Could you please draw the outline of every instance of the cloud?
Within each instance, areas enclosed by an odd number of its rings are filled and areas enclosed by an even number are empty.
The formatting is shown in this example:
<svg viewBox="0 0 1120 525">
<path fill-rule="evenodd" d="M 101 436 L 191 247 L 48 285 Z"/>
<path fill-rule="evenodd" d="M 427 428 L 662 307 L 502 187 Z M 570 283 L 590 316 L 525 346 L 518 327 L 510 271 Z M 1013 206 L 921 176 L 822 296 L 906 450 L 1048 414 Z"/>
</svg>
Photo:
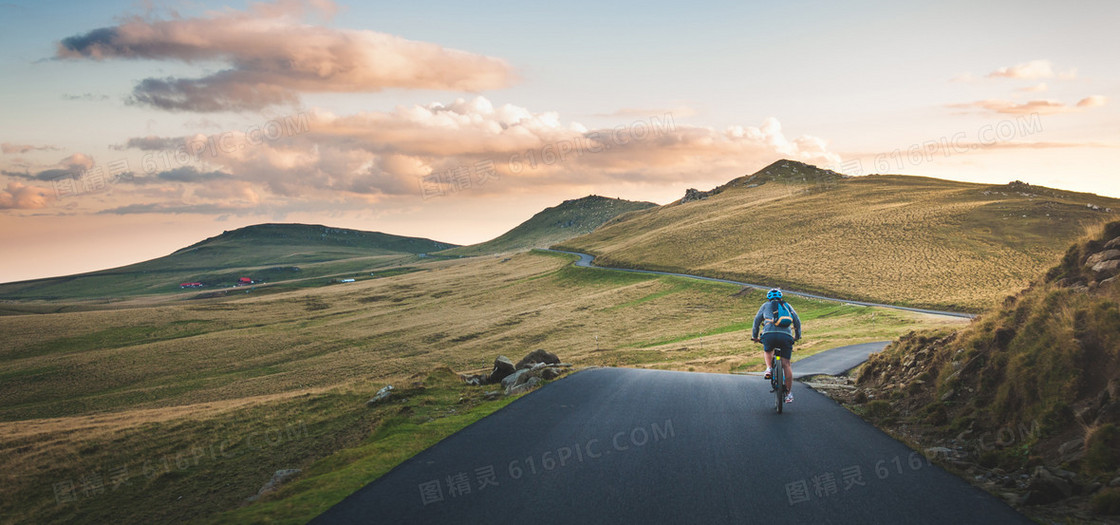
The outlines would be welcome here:
<svg viewBox="0 0 1120 525">
<path fill-rule="evenodd" d="M 786 157 L 825 165 L 840 161 L 823 139 L 811 136 L 787 137 L 776 117 L 767 119 L 759 126 L 735 126 L 719 129 L 677 124 L 670 115 L 656 116 L 602 128 L 590 128 L 575 122 L 564 122 L 556 112 L 537 112 L 510 104 L 496 106 L 483 96 L 451 102 L 398 107 L 393 111 L 338 115 L 322 111 L 309 112 L 307 131 L 273 140 L 261 140 L 243 132 L 223 132 L 224 146 L 208 150 L 199 160 L 211 168 L 278 198 L 328 199 L 343 195 L 372 202 L 383 198 L 418 196 L 421 176 L 469 172 L 480 165 L 487 165 L 502 182 L 476 186 L 472 194 L 525 191 L 543 186 L 591 186 L 601 183 L 665 183 L 686 180 L 730 179 L 746 169 Z M 127 141 L 134 149 L 162 144 L 163 139 L 180 143 L 179 138 L 146 137 Z"/>
<path fill-rule="evenodd" d="M 695 109 L 687 106 L 678 106 L 674 108 L 663 108 L 659 109 L 653 108 L 622 108 L 609 113 L 601 113 L 593 116 L 606 117 L 634 117 L 639 118 L 657 116 L 662 116 L 671 114 L 674 118 L 685 118 L 695 116 L 697 113 Z"/>
<path fill-rule="evenodd" d="M 1012 66 L 998 68 L 987 75 L 988 78 L 1002 78 L 1033 79 L 1050 78 L 1054 76 L 1053 65 L 1049 60 L 1033 60 L 1028 62 Z"/>
<path fill-rule="evenodd" d="M 515 81 L 512 67 L 504 60 L 367 30 L 336 29 L 307 24 L 302 20 L 307 11 L 331 14 L 335 8 L 332 3 L 319 1 L 308 3 L 291 2 L 255 3 L 246 11 L 222 10 L 194 18 L 151 19 L 134 16 L 116 26 L 101 28 L 63 39 L 55 52 L 58 59 L 138 59 L 225 63 L 225 69 L 201 78 L 147 78 L 136 84 L 130 102 L 168 110 L 207 112 L 234 110 L 258 110 L 270 106 L 298 103 L 300 93 L 337 92 L 375 92 L 390 88 L 477 91 L 507 87 Z"/>
<path fill-rule="evenodd" d="M 1043 82 L 1035 85 L 1021 88 L 1016 91 L 1023 92 L 1045 92 L 1049 90 L 1047 84 Z"/>
<path fill-rule="evenodd" d="M 51 165 L 39 165 L 35 167 L 33 174 L 30 166 L 26 167 L 27 171 L 23 172 L 4 170 L 0 173 L 9 177 L 39 181 L 51 181 L 65 177 L 78 178 L 85 171 L 94 166 L 94 161 L 92 157 L 83 153 L 74 153 Z M 52 147 L 49 149 L 58 149 Z"/>
<path fill-rule="evenodd" d="M 130 215 L 135 214 L 205 214 L 209 215 L 232 214 L 241 215 L 253 211 L 249 208 L 244 206 L 228 206 L 220 204 L 208 203 L 190 204 L 178 202 L 164 203 L 137 203 L 99 211 L 98 214 Z"/>
<path fill-rule="evenodd" d="M 62 149 L 58 147 L 50 145 L 37 146 L 33 145 L 9 143 L 5 142 L 6 143 L 0 143 L 0 151 L 4 154 L 23 154 L 32 151 L 52 151 Z"/>
<path fill-rule="evenodd" d="M 1054 149 L 1077 148 L 1115 148 L 1120 147 L 1120 144 L 1095 141 L 1075 142 L 1070 141 L 1064 142 L 1047 141 L 1025 142 L 1013 142 L 995 141 L 997 142 L 973 143 L 958 145 L 973 149 Z"/>
<path fill-rule="evenodd" d="M 78 95 L 72 94 L 63 94 L 62 97 L 64 100 L 79 101 L 102 101 L 110 99 L 108 95 L 88 93 L 89 92 Z"/>
<path fill-rule="evenodd" d="M 52 199 L 51 192 L 47 189 L 26 185 L 22 183 L 13 181 L 8 183 L 5 189 L 0 190 L 0 209 L 37 209 L 46 207 Z"/>
<path fill-rule="evenodd" d="M 186 145 L 186 137 L 169 137 L 147 136 L 145 137 L 136 137 L 130 138 L 123 144 L 108 146 L 112 149 L 117 150 L 135 149 L 143 151 L 156 151 L 175 150 Z"/>
<path fill-rule="evenodd" d="M 59 164 L 65 168 L 74 171 L 88 170 L 90 168 L 95 164 L 93 158 L 86 154 L 78 152 L 80 153 L 75 153 L 61 160 Z"/>
<path fill-rule="evenodd" d="M 124 178 L 120 181 L 137 185 L 147 185 L 174 182 L 194 184 L 201 184 L 232 179 L 230 174 L 219 171 L 202 171 L 193 166 L 184 166 L 160 172 L 154 175 L 140 177 Z"/>
<path fill-rule="evenodd" d="M 1079 101 L 1075 106 L 1085 108 L 1098 107 L 1106 105 L 1108 98 L 1104 96 L 1100 95 L 1094 95 L 1085 98 Z"/>
<path fill-rule="evenodd" d="M 1001 114 L 1012 114 L 1017 115 L 1038 113 L 1039 114 L 1056 114 L 1076 112 L 1083 108 L 1089 108 L 1101 106 L 1106 103 L 1107 98 L 1099 95 L 1095 95 L 1083 99 L 1075 105 L 1068 105 L 1061 102 L 1050 100 L 1034 100 L 1022 103 L 1018 103 L 1010 101 L 997 99 L 989 99 L 968 103 L 952 104 L 947 107 L 958 109 L 978 109 Z"/>
</svg>

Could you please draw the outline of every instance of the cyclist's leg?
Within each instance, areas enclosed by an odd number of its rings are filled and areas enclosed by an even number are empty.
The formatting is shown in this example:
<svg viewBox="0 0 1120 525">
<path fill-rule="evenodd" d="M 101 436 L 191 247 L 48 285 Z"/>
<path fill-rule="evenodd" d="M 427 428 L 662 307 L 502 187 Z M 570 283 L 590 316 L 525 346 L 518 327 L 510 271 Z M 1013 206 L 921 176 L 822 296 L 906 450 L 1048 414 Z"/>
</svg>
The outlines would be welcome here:
<svg viewBox="0 0 1120 525">
<path fill-rule="evenodd" d="M 775 347 L 779 353 L 784 372 L 786 391 L 791 393 L 793 378 L 791 363 L 793 341 L 791 337 L 785 336 L 782 334 L 776 337 Z"/>
<path fill-rule="evenodd" d="M 782 364 L 784 371 L 785 377 L 786 391 L 791 393 L 792 389 L 793 376 L 791 367 L 790 360 L 783 355 Z"/>
<path fill-rule="evenodd" d="M 768 334 L 762 334 L 760 337 L 760 341 L 763 346 L 765 364 L 767 369 L 772 369 L 773 365 L 773 356 L 775 347 L 773 343 L 772 338 L 768 337 Z"/>
</svg>

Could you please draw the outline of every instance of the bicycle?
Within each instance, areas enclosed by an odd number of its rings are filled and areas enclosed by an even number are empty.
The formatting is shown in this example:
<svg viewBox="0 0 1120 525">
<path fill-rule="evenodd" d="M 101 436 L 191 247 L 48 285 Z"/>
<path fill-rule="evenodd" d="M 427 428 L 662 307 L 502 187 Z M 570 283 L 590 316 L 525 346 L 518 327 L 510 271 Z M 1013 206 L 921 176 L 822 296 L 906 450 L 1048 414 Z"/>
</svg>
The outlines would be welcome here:
<svg viewBox="0 0 1120 525">
<path fill-rule="evenodd" d="M 772 392 L 776 392 L 776 404 L 775 409 L 778 414 L 782 414 L 786 394 L 788 393 L 785 384 L 784 369 L 781 363 L 781 357 L 775 352 L 771 377 Z"/>
<path fill-rule="evenodd" d="M 772 389 L 771 392 L 776 393 L 776 402 L 775 409 L 778 414 L 782 414 L 786 396 L 788 392 L 785 381 L 784 372 L 784 368 L 781 362 L 780 351 L 775 351 L 774 354 L 770 380 Z M 754 339 L 754 342 L 761 343 L 760 339 Z"/>
</svg>

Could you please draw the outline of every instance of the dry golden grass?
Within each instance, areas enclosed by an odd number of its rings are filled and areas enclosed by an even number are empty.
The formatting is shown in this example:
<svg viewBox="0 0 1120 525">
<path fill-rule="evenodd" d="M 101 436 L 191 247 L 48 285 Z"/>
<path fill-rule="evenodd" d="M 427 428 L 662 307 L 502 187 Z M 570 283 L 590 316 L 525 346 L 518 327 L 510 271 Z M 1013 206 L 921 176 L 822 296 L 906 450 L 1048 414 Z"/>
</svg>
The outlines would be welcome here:
<svg viewBox="0 0 1120 525">
<path fill-rule="evenodd" d="M 599 264 L 666 270 L 784 285 L 791 288 L 877 302 L 979 311 L 1018 291 L 1059 258 L 1066 247 L 1089 227 L 1117 215 L 1102 211 L 1107 207 L 1120 211 L 1120 200 L 1033 187 L 990 186 L 905 176 L 870 176 L 815 184 L 771 182 L 752 188 L 738 183 L 705 200 L 671 205 L 634 213 L 591 234 L 562 243 L 564 248 L 600 255 Z M 1085 207 L 1089 201 L 1100 206 L 1101 211 Z"/>
<path fill-rule="evenodd" d="M 739 296 L 734 286 L 683 279 L 569 267 L 572 258 L 532 253 L 504 257 L 425 262 L 422 271 L 378 279 L 273 294 L 92 311 L 0 317 L 5 343 L 0 355 L 0 468 L 17 473 L 0 483 L 5 500 L 21 509 L 18 516 L 88 522 L 116 508 L 144 507 L 147 520 L 208 515 L 241 501 L 231 496 L 211 500 L 192 496 L 193 508 L 146 509 L 154 499 L 209 486 L 213 479 L 234 478 L 239 491 L 252 490 L 267 478 L 269 470 L 313 461 L 317 454 L 357 444 L 379 423 L 361 402 L 384 383 L 407 384 L 413 375 L 444 365 L 460 371 L 485 368 L 501 353 L 515 359 L 536 348 L 544 348 L 577 365 L 622 365 L 722 372 L 760 366 L 758 347 L 749 342 L 749 323 L 762 299 L 757 291 Z M 170 457 L 256 429 L 291 421 L 314 422 L 314 438 L 276 457 L 249 456 L 237 461 L 204 460 L 181 471 L 162 474 L 126 491 L 110 492 L 76 506 L 60 506 L 52 500 L 51 483 L 120 464 Z M 843 344 L 889 339 L 917 327 L 962 322 L 900 312 L 794 299 L 806 323 L 799 356 Z"/>
</svg>

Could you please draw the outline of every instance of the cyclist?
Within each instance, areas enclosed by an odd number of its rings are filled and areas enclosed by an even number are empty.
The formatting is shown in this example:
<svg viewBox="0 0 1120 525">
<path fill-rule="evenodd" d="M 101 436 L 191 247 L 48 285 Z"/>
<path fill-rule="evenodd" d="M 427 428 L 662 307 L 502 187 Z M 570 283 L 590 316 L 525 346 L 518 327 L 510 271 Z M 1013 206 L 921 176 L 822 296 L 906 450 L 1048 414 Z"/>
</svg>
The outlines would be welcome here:
<svg viewBox="0 0 1120 525">
<path fill-rule="evenodd" d="M 784 402 L 789 403 L 793 402 L 792 389 L 792 373 L 790 362 L 794 342 L 801 338 L 801 323 L 799 317 L 794 308 L 782 299 L 783 295 L 780 289 L 770 289 L 767 295 L 767 302 L 760 307 L 753 322 L 752 341 L 763 343 L 766 366 L 765 378 L 770 380 L 772 372 L 773 353 L 776 349 L 781 357 L 785 378 L 787 395 Z M 782 327 L 779 322 L 774 322 L 782 305 L 787 311 L 793 322 L 788 326 Z"/>
</svg>

